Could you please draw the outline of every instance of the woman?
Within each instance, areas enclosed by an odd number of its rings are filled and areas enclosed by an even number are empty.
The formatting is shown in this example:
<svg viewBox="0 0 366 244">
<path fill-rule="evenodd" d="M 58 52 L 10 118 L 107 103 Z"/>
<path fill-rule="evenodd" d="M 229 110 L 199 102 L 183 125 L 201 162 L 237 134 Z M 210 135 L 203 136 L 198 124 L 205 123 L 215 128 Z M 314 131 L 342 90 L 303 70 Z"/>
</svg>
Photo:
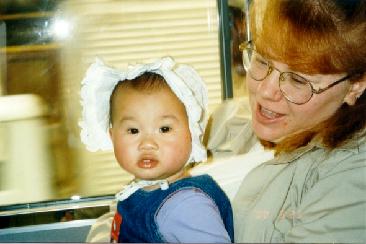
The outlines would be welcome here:
<svg viewBox="0 0 366 244">
<path fill-rule="evenodd" d="M 366 110 L 366 15 L 366 1 L 360 0 L 347 1 L 335 0 L 257 0 L 252 3 L 251 14 L 252 41 L 241 45 L 243 52 L 243 61 L 247 71 L 247 84 L 252 115 L 252 130 L 265 147 L 274 149 L 275 157 L 252 170 L 244 179 L 233 201 L 236 242 L 366 242 L 366 144 L 365 134 Z"/>
</svg>

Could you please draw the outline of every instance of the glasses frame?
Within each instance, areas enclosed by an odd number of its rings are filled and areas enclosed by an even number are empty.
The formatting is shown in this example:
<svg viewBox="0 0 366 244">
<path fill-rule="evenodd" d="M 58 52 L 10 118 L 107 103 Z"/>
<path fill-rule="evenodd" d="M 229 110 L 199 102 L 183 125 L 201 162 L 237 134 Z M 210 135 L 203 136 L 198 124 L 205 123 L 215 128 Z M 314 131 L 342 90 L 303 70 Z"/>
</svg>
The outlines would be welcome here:
<svg viewBox="0 0 366 244">
<path fill-rule="evenodd" d="M 300 105 L 302 105 L 310 101 L 313 96 L 314 92 L 316 94 L 320 94 L 338 84 L 342 82 L 351 78 L 351 75 L 348 74 L 344 77 L 331 83 L 327 86 L 323 88 L 315 89 L 313 86 L 312 82 L 302 76 L 297 74 L 293 72 L 283 72 L 281 71 L 277 68 L 270 64 L 269 60 L 262 58 L 267 61 L 266 62 L 268 67 L 268 69 L 267 73 L 264 78 L 260 79 L 255 79 L 251 74 L 251 78 L 252 78 L 257 81 L 262 81 L 268 77 L 272 72 L 274 70 L 278 71 L 280 75 L 279 76 L 279 85 L 280 83 L 281 85 L 281 80 L 284 80 L 284 75 L 289 74 L 293 74 L 299 77 L 305 81 L 306 83 L 310 85 L 311 91 L 311 95 L 307 101 L 299 103 L 297 102 L 292 101 L 288 97 L 285 92 L 283 92 L 280 85 L 279 86 L 281 92 L 288 101 L 295 104 Z M 247 42 L 244 42 L 239 45 L 239 49 L 242 53 L 242 56 L 244 56 L 244 51 L 248 52 L 249 56 L 250 59 L 251 57 L 253 52 L 257 52 L 256 51 L 251 41 Z M 243 60 L 243 65 L 245 69 L 246 66 L 244 63 L 244 57 Z M 246 71 L 250 74 L 250 73 L 247 69 Z"/>
</svg>

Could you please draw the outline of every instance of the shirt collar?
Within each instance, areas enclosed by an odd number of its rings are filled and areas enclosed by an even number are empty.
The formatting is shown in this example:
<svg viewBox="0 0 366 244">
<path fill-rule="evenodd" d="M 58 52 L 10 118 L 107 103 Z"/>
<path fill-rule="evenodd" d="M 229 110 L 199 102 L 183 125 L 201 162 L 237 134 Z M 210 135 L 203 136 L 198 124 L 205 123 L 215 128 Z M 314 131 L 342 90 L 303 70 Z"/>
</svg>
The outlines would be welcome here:
<svg viewBox="0 0 366 244">
<path fill-rule="evenodd" d="M 328 150 L 322 143 L 319 137 L 316 137 L 308 143 L 308 145 L 301 147 L 291 152 L 287 153 L 282 153 L 279 155 L 274 157 L 274 158 L 267 162 L 267 164 L 283 164 L 290 163 L 295 160 L 297 159 L 306 153 L 314 149 L 319 148 L 324 150 Z M 339 151 L 348 151 L 356 154 L 359 153 L 361 144 L 362 144 L 366 143 L 366 128 L 359 133 L 356 134 L 353 138 L 349 140 L 345 143 L 334 149 L 332 150 Z"/>
</svg>

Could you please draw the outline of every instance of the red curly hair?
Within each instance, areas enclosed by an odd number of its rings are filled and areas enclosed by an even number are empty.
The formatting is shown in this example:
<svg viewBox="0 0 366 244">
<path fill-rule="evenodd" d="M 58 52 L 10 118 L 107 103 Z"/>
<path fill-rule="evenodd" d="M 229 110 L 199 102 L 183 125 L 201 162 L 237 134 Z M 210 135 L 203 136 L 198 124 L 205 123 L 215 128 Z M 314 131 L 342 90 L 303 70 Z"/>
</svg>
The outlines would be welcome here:
<svg viewBox="0 0 366 244">
<path fill-rule="evenodd" d="M 265 3 L 259 0 L 251 7 L 251 25 L 253 40 L 258 51 L 270 58 L 287 64 L 291 69 L 309 74 L 329 74 L 346 73 L 352 75 L 350 82 L 356 82 L 366 79 L 366 1 L 356 0 L 343 1 L 337 0 L 274 0 L 266 1 L 267 5 L 261 9 L 256 6 Z M 319 137 L 327 149 L 334 149 L 347 141 L 360 131 L 364 131 L 366 123 L 366 96 L 365 91 L 352 107 L 345 103 L 337 110 L 335 114 L 310 130 L 291 136 L 276 144 L 269 142 L 261 142 L 267 147 L 275 148 L 277 154 L 292 151 L 297 148 L 307 145 L 315 136 Z"/>
</svg>

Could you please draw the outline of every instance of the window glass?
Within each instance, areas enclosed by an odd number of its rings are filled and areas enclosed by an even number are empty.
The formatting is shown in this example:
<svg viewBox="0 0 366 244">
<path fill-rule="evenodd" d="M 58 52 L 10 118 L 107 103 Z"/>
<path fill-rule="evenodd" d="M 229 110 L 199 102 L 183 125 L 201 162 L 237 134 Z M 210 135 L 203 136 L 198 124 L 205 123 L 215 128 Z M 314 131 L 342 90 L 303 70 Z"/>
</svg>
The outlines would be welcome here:
<svg viewBox="0 0 366 244">
<path fill-rule="evenodd" d="M 247 96 L 247 92 L 245 82 L 245 77 L 246 73 L 243 65 L 242 58 L 242 53 L 239 49 L 239 45 L 246 40 L 245 15 L 243 11 L 244 1 L 230 1 L 229 4 L 229 16 L 231 35 L 231 68 L 232 79 L 233 91 L 234 98 L 241 98 Z"/>
<path fill-rule="evenodd" d="M 220 62 L 218 32 L 218 14 L 216 0 L 84 0 L 34 0 L 30 1 L 0 1 L 0 205 L 69 198 L 75 195 L 83 197 L 115 193 L 132 178 L 118 166 L 112 152 L 89 153 L 80 142 L 78 121 L 80 117 L 80 83 L 88 66 L 98 57 L 110 65 L 121 68 L 125 67 L 130 63 L 143 62 L 163 56 L 172 56 L 177 62 L 191 64 L 203 78 L 209 88 L 209 106 L 211 111 L 221 100 Z"/>
</svg>

